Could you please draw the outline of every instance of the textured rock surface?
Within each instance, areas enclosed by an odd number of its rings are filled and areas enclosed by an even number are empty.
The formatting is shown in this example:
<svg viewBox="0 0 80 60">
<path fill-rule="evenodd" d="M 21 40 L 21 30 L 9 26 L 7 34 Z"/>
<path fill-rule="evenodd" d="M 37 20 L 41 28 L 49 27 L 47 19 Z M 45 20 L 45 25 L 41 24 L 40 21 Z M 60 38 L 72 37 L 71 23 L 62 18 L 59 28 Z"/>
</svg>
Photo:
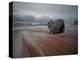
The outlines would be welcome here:
<svg viewBox="0 0 80 60">
<path fill-rule="evenodd" d="M 53 29 L 55 24 L 53 20 L 50 20 L 48 23 L 48 27 L 50 31 L 50 33 L 53 33 Z"/>
<path fill-rule="evenodd" d="M 50 31 L 50 33 L 57 34 L 55 33 L 60 33 L 64 32 L 65 27 L 64 20 L 60 19 L 57 19 L 54 23 L 51 19 L 48 23 L 48 27 Z"/>
</svg>

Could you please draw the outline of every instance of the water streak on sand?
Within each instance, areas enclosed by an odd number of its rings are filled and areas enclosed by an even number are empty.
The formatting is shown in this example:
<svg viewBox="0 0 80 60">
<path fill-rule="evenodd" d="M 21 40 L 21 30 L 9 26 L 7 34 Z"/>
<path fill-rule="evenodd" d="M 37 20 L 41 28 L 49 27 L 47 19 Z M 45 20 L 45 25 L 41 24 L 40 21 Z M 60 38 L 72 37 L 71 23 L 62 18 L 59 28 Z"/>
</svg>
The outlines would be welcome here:
<svg viewBox="0 0 80 60">
<path fill-rule="evenodd" d="M 16 57 L 23 57 L 28 56 L 26 57 L 30 56 L 28 57 L 33 56 L 39 56 L 52 55 L 67 54 L 68 53 L 69 54 L 78 52 L 77 51 L 77 38 L 78 34 L 77 30 L 77 26 L 66 26 L 65 31 L 64 33 L 54 35 L 50 34 L 48 29 L 47 26 L 42 27 L 44 26 L 35 26 L 37 27 L 33 26 L 35 27 L 25 27 L 21 28 L 23 27 L 15 28 L 13 30 L 13 56 Z"/>
</svg>

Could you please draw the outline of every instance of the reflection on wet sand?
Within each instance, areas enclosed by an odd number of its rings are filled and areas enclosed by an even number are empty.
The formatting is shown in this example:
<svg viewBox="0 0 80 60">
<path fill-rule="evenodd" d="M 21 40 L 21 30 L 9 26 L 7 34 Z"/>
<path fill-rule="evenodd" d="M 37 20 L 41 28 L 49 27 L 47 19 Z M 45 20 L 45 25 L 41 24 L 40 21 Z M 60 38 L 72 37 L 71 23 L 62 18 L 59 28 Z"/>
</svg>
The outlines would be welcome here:
<svg viewBox="0 0 80 60">
<path fill-rule="evenodd" d="M 77 52 L 78 48 L 77 47 L 78 43 L 77 38 L 78 40 L 77 34 L 78 36 L 77 31 L 77 26 L 66 26 L 65 31 L 64 33 L 56 34 L 53 35 L 49 33 L 49 31 L 47 27 L 38 27 L 40 26 L 32 28 L 26 29 L 18 29 L 14 30 L 14 35 L 13 33 L 14 40 L 13 41 L 14 45 L 13 43 L 14 50 L 13 48 L 14 55 L 13 53 L 14 57 L 31 57 L 35 56 L 33 57 L 40 56 L 50 56 L 59 55 L 63 55 L 66 54 L 64 55 L 71 54 L 76 54 L 78 51 Z"/>
</svg>

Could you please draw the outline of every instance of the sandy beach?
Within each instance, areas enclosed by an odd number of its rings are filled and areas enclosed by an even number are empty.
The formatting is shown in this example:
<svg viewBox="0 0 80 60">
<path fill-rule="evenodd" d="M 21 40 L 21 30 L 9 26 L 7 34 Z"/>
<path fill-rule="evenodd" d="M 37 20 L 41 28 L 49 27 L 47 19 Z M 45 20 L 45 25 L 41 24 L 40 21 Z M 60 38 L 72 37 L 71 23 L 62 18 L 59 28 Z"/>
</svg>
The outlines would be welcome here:
<svg viewBox="0 0 80 60">
<path fill-rule="evenodd" d="M 65 31 L 64 33 L 56 34 L 50 34 L 48 28 L 49 27 L 44 27 L 36 26 L 38 27 L 35 27 L 31 28 L 33 27 L 26 29 L 28 28 L 19 29 L 21 28 L 16 29 L 15 27 L 15 30 L 13 32 L 13 56 L 16 57 L 29 57 L 44 56 L 50 56 L 61 55 L 76 54 L 78 53 L 77 49 L 78 51 L 78 45 L 77 47 L 78 43 L 78 37 L 77 26 L 66 26 Z"/>
</svg>

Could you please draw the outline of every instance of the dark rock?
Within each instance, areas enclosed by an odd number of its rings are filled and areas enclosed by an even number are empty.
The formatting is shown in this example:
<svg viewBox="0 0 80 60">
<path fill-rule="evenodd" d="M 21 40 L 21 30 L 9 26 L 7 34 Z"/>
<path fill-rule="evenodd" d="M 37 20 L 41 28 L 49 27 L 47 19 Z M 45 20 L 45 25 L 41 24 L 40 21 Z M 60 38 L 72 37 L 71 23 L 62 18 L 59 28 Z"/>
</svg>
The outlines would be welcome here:
<svg viewBox="0 0 80 60">
<path fill-rule="evenodd" d="M 55 27 L 53 28 L 53 32 L 56 33 L 60 33 L 64 32 L 65 27 L 64 20 L 60 19 L 57 19 L 55 22 Z"/>
<path fill-rule="evenodd" d="M 54 24 L 55 24 L 53 20 L 51 19 L 48 23 L 48 27 L 50 31 L 50 33 L 53 33 Z"/>
<path fill-rule="evenodd" d="M 74 25 L 78 25 L 78 20 L 74 20 Z"/>
<path fill-rule="evenodd" d="M 62 19 L 57 19 L 54 23 L 53 20 L 50 20 L 48 23 L 48 27 L 50 31 L 50 33 L 51 33 L 55 34 L 64 32 L 65 27 L 64 20 Z"/>
</svg>

